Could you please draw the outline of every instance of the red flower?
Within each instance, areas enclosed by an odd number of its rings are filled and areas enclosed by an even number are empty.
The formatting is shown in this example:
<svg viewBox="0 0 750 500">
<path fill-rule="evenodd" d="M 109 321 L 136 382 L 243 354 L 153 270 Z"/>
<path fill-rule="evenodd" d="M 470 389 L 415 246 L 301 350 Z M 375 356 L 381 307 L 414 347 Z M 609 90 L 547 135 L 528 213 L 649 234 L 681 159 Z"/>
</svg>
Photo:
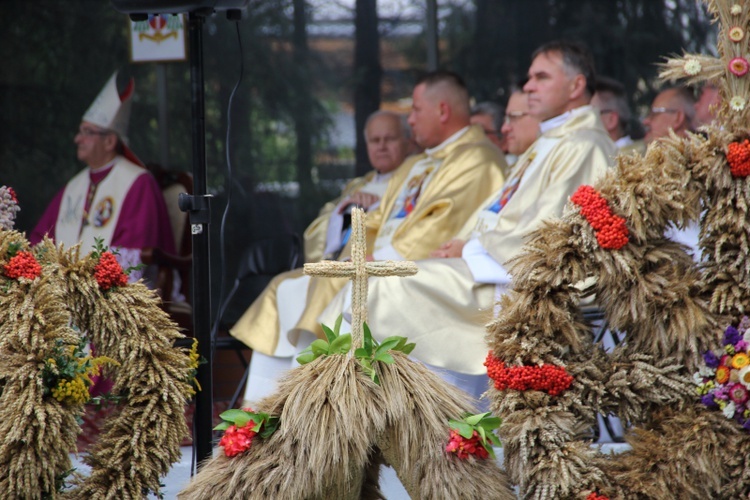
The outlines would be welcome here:
<svg viewBox="0 0 750 500">
<path fill-rule="evenodd" d="M 747 60 L 741 57 L 735 57 L 730 61 L 729 65 L 729 69 L 731 73 L 738 77 L 741 77 L 748 73 L 750 69 L 750 65 Z"/>
<path fill-rule="evenodd" d="M 487 368 L 488 376 L 493 379 L 495 388 L 499 390 L 511 389 L 520 391 L 533 390 L 546 392 L 551 396 L 557 396 L 569 388 L 573 381 L 573 377 L 567 373 L 564 368 L 546 364 L 539 366 L 517 366 L 506 368 L 504 363 L 489 352 L 484 364 Z"/>
<path fill-rule="evenodd" d="M 629 233 L 625 219 L 612 213 L 607 202 L 592 186 L 581 185 L 571 197 L 571 201 L 580 207 L 580 213 L 595 230 L 598 243 L 603 249 L 619 249 L 628 243 Z"/>
<path fill-rule="evenodd" d="M 595 492 L 591 492 L 586 498 L 586 500 L 609 500 L 609 498 L 603 495 L 599 495 L 599 494 Z"/>
<path fill-rule="evenodd" d="M 741 405 L 748 401 L 749 396 L 748 391 L 741 383 L 736 383 L 730 387 L 729 392 L 730 397 L 736 404 Z"/>
<path fill-rule="evenodd" d="M 99 262 L 95 268 L 95 278 L 100 287 L 105 291 L 113 287 L 126 285 L 128 280 L 127 275 L 123 272 L 122 268 L 112 253 L 107 251 L 102 253 Z"/>
<path fill-rule="evenodd" d="M 735 177 L 745 177 L 750 175 L 750 140 L 746 139 L 742 142 L 733 142 L 728 145 L 726 156 L 728 162 L 730 166 L 730 172 Z"/>
<path fill-rule="evenodd" d="M 238 429 L 234 424 L 228 428 L 226 430 L 219 443 L 220 446 L 224 447 L 225 456 L 232 457 L 249 449 L 252 443 L 252 439 L 257 433 L 251 430 L 252 425 L 247 425 Z"/>
<path fill-rule="evenodd" d="M 28 279 L 34 279 L 41 274 L 41 267 L 32 254 L 29 252 L 20 251 L 15 254 L 4 267 L 4 274 L 11 279 L 18 279 L 20 276 Z"/>
<path fill-rule="evenodd" d="M 489 457 L 489 453 L 480 440 L 479 434 L 474 430 L 472 437 L 468 439 L 464 437 L 455 430 L 452 429 L 450 433 L 450 440 L 445 449 L 446 452 L 457 454 L 458 458 L 465 459 L 469 457 L 469 455 L 473 455 L 481 459 L 485 459 Z"/>
<path fill-rule="evenodd" d="M 7 192 L 10 196 L 13 202 L 18 203 L 17 195 L 16 194 L 12 187 L 7 187 Z"/>
</svg>

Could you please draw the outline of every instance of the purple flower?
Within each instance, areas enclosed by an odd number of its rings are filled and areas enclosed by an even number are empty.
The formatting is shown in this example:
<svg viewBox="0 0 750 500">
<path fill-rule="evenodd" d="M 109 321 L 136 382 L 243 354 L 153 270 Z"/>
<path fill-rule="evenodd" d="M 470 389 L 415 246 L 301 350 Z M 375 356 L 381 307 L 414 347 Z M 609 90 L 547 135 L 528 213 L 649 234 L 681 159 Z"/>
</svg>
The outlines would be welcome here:
<svg viewBox="0 0 750 500">
<path fill-rule="evenodd" d="M 741 340 L 734 345 L 736 353 L 737 352 L 746 352 L 748 347 L 748 343 L 744 340 Z"/>
<path fill-rule="evenodd" d="M 707 407 L 711 409 L 713 409 L 718 408 L 718 404 L 716 403 L 712 394 L 707 394 L 701 397 L 701 402 Z"/>
<path fill-rule="evenodd" d="M 730 325 L 726 329 L 724 334 L 723 343 L 725 345 L 733 345 L 742 340 L 742 336 L 734 326 Z"/>
<path fill-rule="evenodd" d="M 728 400 L 729 398 L 729 393 L 728 386 L 725 385 L 713 390 L 713 396 L 717 399 Z"/>
<path fill-rule="evenodd" d="M 713 351 L 706 351 L 703 355 L 704 360 L 707 366 L 711 368 L 717 368 L 720 362 L 719 357 L 716 356 Z"/>
<path fill-rule="evenodd" d="M 744 429 L 750 431 L 750 419 L 747 419 L 742 425 Z"/>
</svg>

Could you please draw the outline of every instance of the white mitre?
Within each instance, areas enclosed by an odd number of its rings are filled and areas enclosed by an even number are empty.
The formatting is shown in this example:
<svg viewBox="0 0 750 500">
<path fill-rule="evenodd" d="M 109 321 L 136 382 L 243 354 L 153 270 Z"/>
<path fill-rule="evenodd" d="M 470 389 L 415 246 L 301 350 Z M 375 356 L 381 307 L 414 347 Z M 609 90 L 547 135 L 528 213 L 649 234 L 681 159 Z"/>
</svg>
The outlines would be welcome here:
<svg viewBox="0 0 750 500">
<path fill-rule="evenodd" d="M 85 113 L 82 120 L 88 122 L 92 123 L 100 127 L 116 132 L 123 142 L 127 142 L 127 133 L 132 102 L 131 99 L 134 89 L 134 81 L 132 77 L 122 94 L 117 91 L 117 70 L 111 77 L 104 86 L 92 104 Z"/>
</svg>

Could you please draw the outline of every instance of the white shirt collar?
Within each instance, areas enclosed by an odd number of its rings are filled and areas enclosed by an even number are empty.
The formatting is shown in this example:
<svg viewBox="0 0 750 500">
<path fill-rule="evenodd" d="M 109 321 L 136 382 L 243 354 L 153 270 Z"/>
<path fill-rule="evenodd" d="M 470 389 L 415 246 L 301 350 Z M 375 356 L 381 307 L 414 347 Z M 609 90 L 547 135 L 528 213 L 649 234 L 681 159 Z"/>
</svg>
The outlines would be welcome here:
<svg viewBox="0 0 750 500">
<path fill-rule="evenodd" d="M 591 109 L 591 105 L 586 105 L 567 111 L 562 114 L 544 121 L 540 125 L 540 134 L 544 134 L 550 130 L 561 126 L 564 124 L 574 116 L 584 111 Z"/>
<path fill-rule="evenodd" d="M 373 181 L 378 182 L 384 182 L 390 178 L 397 169 L 395 169 L 385 173 L 380 173 L 376 171 L 374 177 L 373 176 Z"/>
<path fill-rule="evenodd" d="M 628 135 L 627 135 L 620 138 L 615 141 L 615 144 L 618 149 L 629 145 L 633 144 L 633 139 Z"/>
<path fill-rule="evenodd" d="M 458 140 L 462 135 L 468 131 L 469 127 L 468 125 L 461 129 L 452 135 L 440 144 L 433 148 L 425 149 L 425 153 L 430 156 L 442 149 L 448 145 Z"/>
</svg>

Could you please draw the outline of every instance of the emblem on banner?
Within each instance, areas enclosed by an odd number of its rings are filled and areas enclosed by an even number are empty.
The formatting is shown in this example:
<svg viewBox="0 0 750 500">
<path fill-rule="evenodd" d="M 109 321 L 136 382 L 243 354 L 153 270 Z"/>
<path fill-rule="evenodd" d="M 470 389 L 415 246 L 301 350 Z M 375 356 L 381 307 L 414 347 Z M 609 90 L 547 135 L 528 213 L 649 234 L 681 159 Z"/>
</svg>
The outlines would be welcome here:
<svg viewBox="0 0 750 500">
<path fill-rule="evenodd" d="M 150 15 L 148 19 L 144 21 L 139 21 L 134 23 L 134 31 L 138 33 L 138 38 L 141 42 L 145 39 L 160 43 L 165 40 L 171 38 L 178 39 L 178 30 L 182 29 L 182 23 L 179 16 L 170 14 L 160 14 L 156 15 Z"/>
<path fill-rule="evenodd" d="M 115 204 L 113 199 L 110 197 L 106 197 L 97 203 L 92 214 L 92 225 L 95 227 L 103 227 L 110 221 L 114 213 Z"/>
</svg>

